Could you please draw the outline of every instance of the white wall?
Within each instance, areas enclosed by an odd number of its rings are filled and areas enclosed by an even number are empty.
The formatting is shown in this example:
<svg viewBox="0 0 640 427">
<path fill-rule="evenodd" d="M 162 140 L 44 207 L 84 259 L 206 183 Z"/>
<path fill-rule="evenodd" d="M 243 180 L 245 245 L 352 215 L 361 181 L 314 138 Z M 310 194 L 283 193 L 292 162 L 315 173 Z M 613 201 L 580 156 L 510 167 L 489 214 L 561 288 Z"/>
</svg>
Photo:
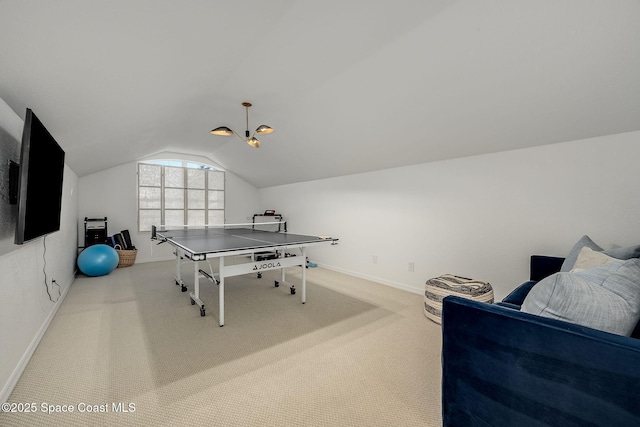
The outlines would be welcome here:
<svg viewBox="0 0 640 427">
<path fill-rule="evenodd" d="M 258 190 L 232 173 L 227 173 L 226 196 L 227 222 L 246 222 L 253 213 L 272 208 L 285 215 L 290 232 L 336 236 L 340 245 L 316 247 L 309 250 L 310 259 L 327 267 L 421 294 L 427 279 L 447 272 L 490 281 L 499 300 L 528 277 L 530 254 L 566 255 L 572 244 L 587 233 L 604 248 L 640 243 L 640 198 L 640 182 L 635 176 L 637 161 L 640 157 L 640 131 L 519 150 L 268 188 Z M 172 258 L 170 247 L 150 243 L 148 233 L 136 233 L 136 166 L 134 162 L 80 178 L 78 246 L 83 244 L 82 218 L 108 216 L 110 234 L 128 228 L 139 251 L 137 262 Z M 415 272 L 408 271 L 409 261 L 415 264 Z"/>
<path fill-rule="evenodd" d="M 173 258 L 171 247 L 167 245 L 157 245 L 150 241 L 150 232 L 137 232 L 137 162 L 131 162 L 120 166 L 82 177 L 79 182 L 80 203 L 79 207 L 78 246 L 84 246 L 84 217 L 95 218 L 108 217 L 108 234 L 112 235 L 126 229 L 130 232 L 133 243 L 138 250 L 136 262 L 145 262 Z M 255 212 L 260 212 L 258 192 L 256 188 L 231 172 L 226 172 L 225 195 L 225 214 L 227 223 L 240 223 L 247 222 Z M 208 159 L 172 153 L 170 158 L 182 158 L 208 164 L 216 164 Z"/>
<path fill-rule="evenodd" d="M 19 246 L 13 244 L 13 236 L 3 236 L 0 255 L 0 362 L 0 401 L 5 402 L 67 292 L 75 276 L 76 246 L 77 236 L 78 178 L 72 170 L 65 166 L 60 231 Z M 22 120 L 0 99 L 0 126 L 20 121 L 18 136 L 13 128 L 10 133 L 14 135 L 14 140 L 2 139 L 2 144 L 19 143 L 22 131 Z M 16 216 L 14 211 L 11 215 L 14 229 Z M 50 300 L 46 287 L 48 286 L 54 303 Z M 60 288 L 51 283 L 52 278 L 56 280 Z M 0 160 L 4 165 L 8 160 L 2 156 Z M 45 286 L 45 271 L 47 283 Z M 10 209 L 18 209 L 14 206 Z"/>
<path fill-rule="evenodd" d="M 9 203 L 10 199 L 9 182 L 9 161 L 20 163 L 20 150 L 23 127 L 23 120 L 0 98 L 0 256 L 15 249 L 14 238 L 17 219 L 17 210 L 16 206 Z"/>
<path fill-rule="evenodd" d="M 263 204 L 286 214 L 289 231 L 339 237 L 339 246 L 316 248 L 309 250 L 310 259 L 331 268 L 422 294 L 426 279 L 446 273 L 487 280 L 492 283 L 497 299 L 501 299 L 517 285 L 528 279 L 530 254 L 564 256 L 581 235 L 588 234 L 603 248 L 640 244 L 640 181 L 636 173 L 640 156 L 640 132 L 629 133 L 499 153 L 262 189 L 260 195 Z M 408 262 L 415 262 L 415 272 L 408 272 Z M 377 265 L 371 261 L 377 255 Z"/>
</svg>

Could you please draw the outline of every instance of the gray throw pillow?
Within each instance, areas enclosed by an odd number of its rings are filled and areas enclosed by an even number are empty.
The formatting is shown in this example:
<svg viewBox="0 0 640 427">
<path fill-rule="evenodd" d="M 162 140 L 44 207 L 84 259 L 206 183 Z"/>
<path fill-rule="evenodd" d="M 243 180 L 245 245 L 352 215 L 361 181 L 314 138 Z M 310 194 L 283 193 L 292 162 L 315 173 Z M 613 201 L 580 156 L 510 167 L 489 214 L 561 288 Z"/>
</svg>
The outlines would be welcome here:
<svg viewBox="0 0 640 427">
<path fill-rule="evenodd" d="M 573 269 L 579 254 L 583 247 L 588 247 L 595 251 L 600 252 L 617 259 L 626 260 L 640 257 L 640 245 L 638 245 L 622 248 L 617 248 L 605 250 L 598 245 L 588 236 L 584 235 L 572 248 L 562 264 L 560 271 L 563 272 L 569 272 Z"/>
<path fill-rule="evenodd" d="M 625 260 L 633 258 L 637 258 L 640 257 L 640 245 L 633 246 L 622 248 L 616 248 L 603 251 L 603 253 L 614 258 Z"/>
<path fill-rule="evenodd" d="M 616 262 L 572 273 L 557 273 L 542 280 L 533 287 L 522 304 L 521 311 L 528 313 L 561 320 L 616 334 L 630 336 L 640 319 L 640 258 Z"/>
</svg>

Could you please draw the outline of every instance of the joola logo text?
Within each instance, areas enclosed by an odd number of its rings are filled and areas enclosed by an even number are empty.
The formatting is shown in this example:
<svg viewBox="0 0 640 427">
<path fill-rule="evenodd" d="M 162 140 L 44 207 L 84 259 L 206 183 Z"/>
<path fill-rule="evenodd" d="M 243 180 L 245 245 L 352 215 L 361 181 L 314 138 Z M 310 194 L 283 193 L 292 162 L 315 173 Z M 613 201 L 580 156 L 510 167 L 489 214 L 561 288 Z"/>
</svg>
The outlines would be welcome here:
<svg viewBox="0 0 640 427">
<path fill-rule="evenodd" d="M 253 271 L 268 269 L 276 268 L 281 267 L 281 266 L 280 262 L 267 262 L 269 263 L 255 264 L 254 263 Z"/>
</svg>

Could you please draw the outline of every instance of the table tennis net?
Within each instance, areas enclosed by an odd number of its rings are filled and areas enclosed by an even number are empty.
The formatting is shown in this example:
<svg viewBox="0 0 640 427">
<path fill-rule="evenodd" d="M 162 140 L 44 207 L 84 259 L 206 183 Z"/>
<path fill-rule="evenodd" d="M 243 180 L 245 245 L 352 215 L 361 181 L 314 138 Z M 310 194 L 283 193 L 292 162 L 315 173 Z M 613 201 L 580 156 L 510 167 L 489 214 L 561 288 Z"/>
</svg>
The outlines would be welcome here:
<svg viewBox="0 0 640 427">
<path fill-rule="evenodd" d="M 223 234 L 232 233 L 236 233 L 244 231 L 249 232 L 253 231 L 272 232 L 276 233 L 281 232 L 286 232 L 286 221 L 257 221 L 250 223 L 222 224 L 200 225 L 168 224 L 156 226 L 152 226 L 152 239 L 159 232 L 172 232 L 187 231 L 191 235 L 197 235 L 200 231 L 203 234 L 218 233 Z"/>
</svg>

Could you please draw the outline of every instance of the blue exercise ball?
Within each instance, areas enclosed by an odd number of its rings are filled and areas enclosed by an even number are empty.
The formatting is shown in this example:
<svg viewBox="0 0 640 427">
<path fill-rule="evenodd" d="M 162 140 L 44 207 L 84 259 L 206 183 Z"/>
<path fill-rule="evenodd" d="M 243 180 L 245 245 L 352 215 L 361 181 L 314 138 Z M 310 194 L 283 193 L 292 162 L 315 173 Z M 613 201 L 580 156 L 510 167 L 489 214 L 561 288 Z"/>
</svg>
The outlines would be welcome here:
<svg viewBox="0 0 640 427">
<path fill-rule="evenodd" d="M 103 244 L 95 244 L 84 249 L 78 257 L 77 264 L 81 272 L 86 275 L 91 277 L 107 275 L 116 268 L 119 262 L 119 255 L 113 247 Z"/>
</svg>

